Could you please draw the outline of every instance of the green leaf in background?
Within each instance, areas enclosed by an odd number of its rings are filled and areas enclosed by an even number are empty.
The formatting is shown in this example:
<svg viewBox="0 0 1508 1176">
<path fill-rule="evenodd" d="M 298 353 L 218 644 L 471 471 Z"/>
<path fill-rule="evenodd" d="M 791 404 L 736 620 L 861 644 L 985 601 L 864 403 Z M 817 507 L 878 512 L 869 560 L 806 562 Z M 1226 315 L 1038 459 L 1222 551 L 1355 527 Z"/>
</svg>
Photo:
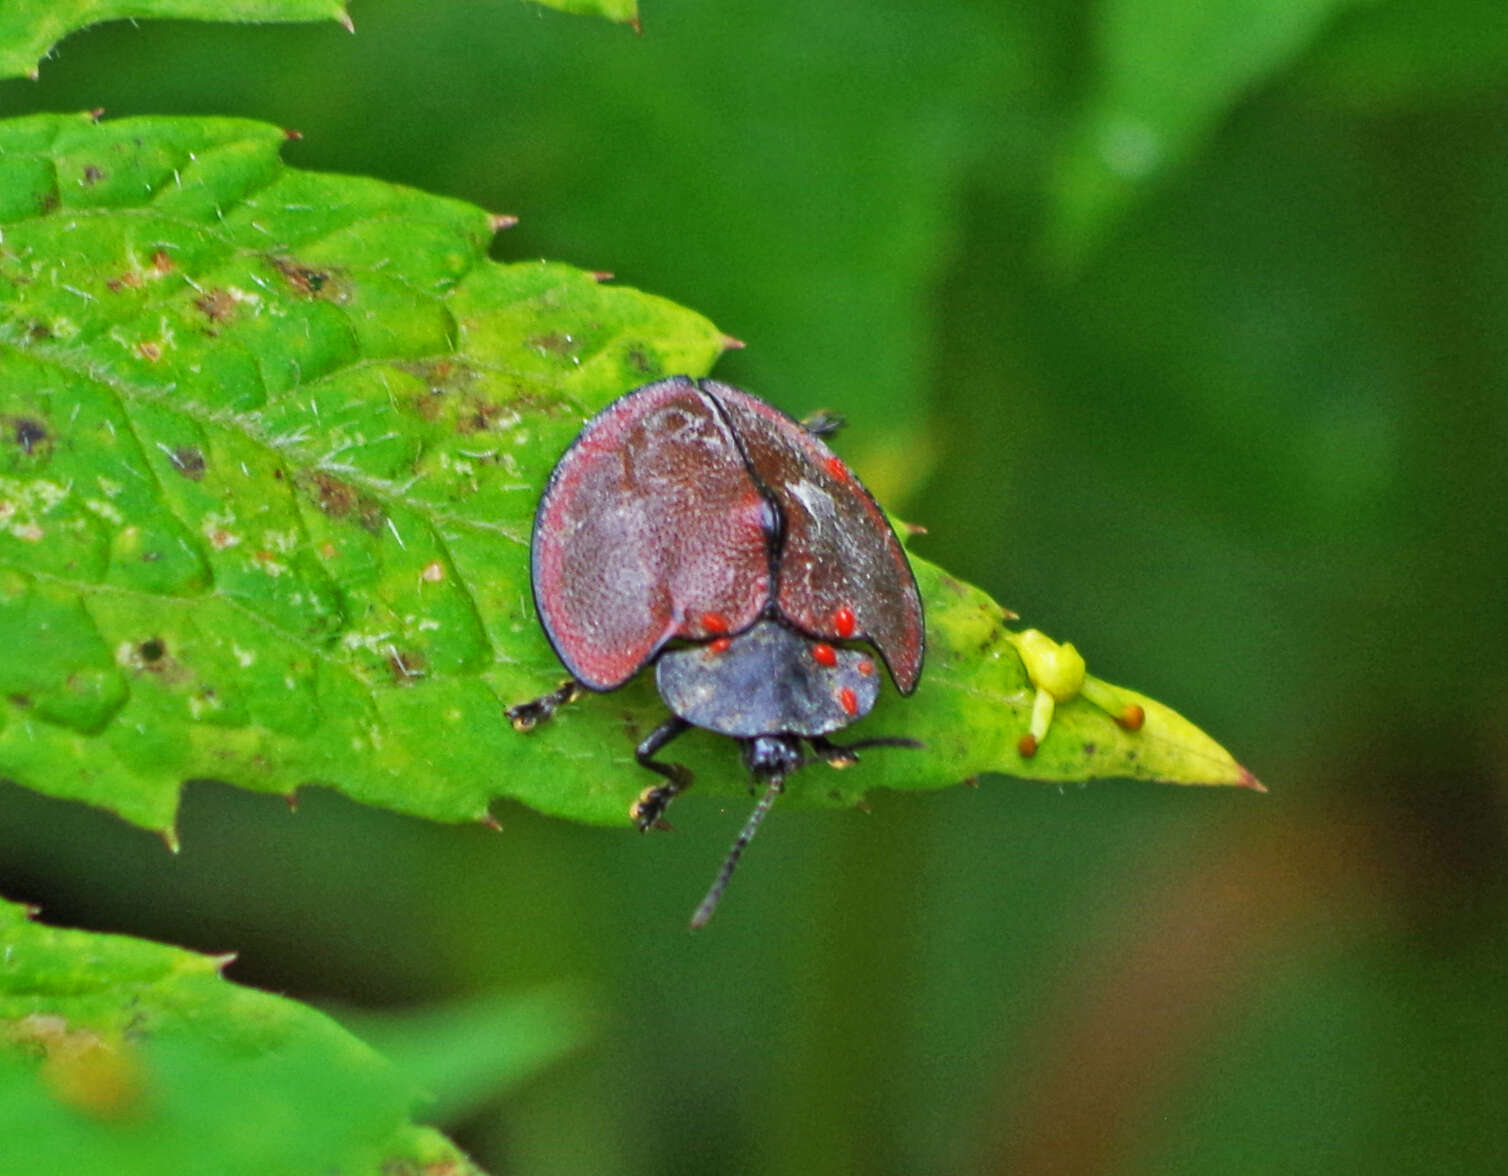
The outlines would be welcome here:
<svg viewBox="0 0 1508 1176">
<path fill-rule="evenodd" d="M 1087 105 L 1058 163 L 1050 249 L 1060 260 L 1078 260 L 1099 241 L 1109 225 L 1143 189 L 1192 154 L 1231 105 L 1260 82 L 1286 67 L 1317 38 L 1338 12 L 1359 0 L 1249 0 L 1217 5 L 1190 4 L 1180 0 L 1108 0 L 1098 8 L 1096 24 L 1097 69 Z"/>
<path fill-rule="evenodd" d="M 638 8 L 637 0 L 534 0 L 534 2 L 569 13 L 587 15 L 599 16 L 615 22 L 628 24 L 637 29 L 639 25 Z"/>
<path fill-rule="evenodd" d="M 0 9 L 0 77 L 36 76 L 38 62 L 51 51 L 56 42 L 73 32 L 104 21 L 123 19 L 190 19 L 249 22 L 298 22 L 334 19 L 350 25 L 343 0 L 8 0 Z"/>
<path fill-rule="evenodd" d="M 110 20 L 168 19 L 243 22 L 309 22 L 334 19 L 354 31 L 344 0 L 7 0 L 0 8 L 0 78 L 37 75 L 38 63 L 68 34 Z M 638 27 L 637 0 L 533 0 L 539 4 L 572 13 L 599 16 Z"/>
<path fill-rule="evenodd" d="M 537 497 L 549 470 L 585 417 L 630 388 L 669 373 L 705 374 L 729 341 L 707 320 L 667 302 L 546 262 L 499 265 L 484 257 L 497 220 L 472 206 L 373 181 L 300 172 L 280 163 L 281 131 L 241 120 L 33 117 L 0 126 L 0 648 L 28 651 L 0 663 L 0 775 L 54 795 L 88 801 L 170 834 L 182 782 L 199 777 L 289 794 L 306 783 L 328 784 L 363 802 L 440 820 L 487 820 L 490 799 L 506 794 L 547 813 L 619 824 L 644 782 L 630 750 L 664 713 L 646 676 L 617 695 L 588 698 L 527 738 L 509 728 L 502 708 L 550 689 L 563 673 L 538 628 L 530 598 L 527 545 Z M 877 752 L 853 773 L 809 772 L 790 789 L 799 802 L 848 805 L 872 787 L 937 788 L 992 770 L 1062 781 L 1118 774 L 1193 783 L 1251 783 L 1231 757 L 1170 711 L 1128 693 L 1115 700 L 1144 706 L 1147 726 L 1132 734 L 1083 697 L 1065 703 L 1035 760 L 1019 756 L 1035 693 L 995 603 L 916 560 L 929 617 L 929 662 L 917 697 L 885 700 L 857 733 L 915 736 L 928 750 Z M 676 747 L 709 792 L 738 793 L 746 786 L 731 742 L 696 732 Z"/>
<path fill-rule="evenodd" d="M 408 1121 L 416 1086 L 400 1071 L 322 1014 L 292 1001 L 232 984 L 218 974 L 225 960 L 129 937 L 53 928 L 30 921 L 26 908 L 0 900 L 0 1125 L 6 1176 L 129 1176 L 176 1172 L 211 1172 L 224 1176 L 437 1172 L 472 1173 L 479 1171 L 439 1133 Z"/>
</svg>

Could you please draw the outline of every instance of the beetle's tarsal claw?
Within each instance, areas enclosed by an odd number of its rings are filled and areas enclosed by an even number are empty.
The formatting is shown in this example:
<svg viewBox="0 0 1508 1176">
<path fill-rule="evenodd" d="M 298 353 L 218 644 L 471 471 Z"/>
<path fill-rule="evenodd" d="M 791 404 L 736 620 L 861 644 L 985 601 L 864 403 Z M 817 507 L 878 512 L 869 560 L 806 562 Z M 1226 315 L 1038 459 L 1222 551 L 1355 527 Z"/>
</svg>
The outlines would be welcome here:
<svg viewBox="0 0 1508 1176">
<path fill-rule="evenodd" d="M 641 833 L 646 832 L 652 827 L 659 827 L 663 825 L 663 815 L 664 811 L 675 794 L 675 790 L 667 785 L 654 785 L 645 789 L 630 807 L 629 813 L 631 818 Z"/>
<path fill-rule="evenodd" d="M 573 679 L 562 683 L 554 692 L 510 707 L 504 712 L 516 732 L 525 733 L 551 718 L 558 707 L 574 702 L 582 695 L 581 685 Z"/>
</svg>

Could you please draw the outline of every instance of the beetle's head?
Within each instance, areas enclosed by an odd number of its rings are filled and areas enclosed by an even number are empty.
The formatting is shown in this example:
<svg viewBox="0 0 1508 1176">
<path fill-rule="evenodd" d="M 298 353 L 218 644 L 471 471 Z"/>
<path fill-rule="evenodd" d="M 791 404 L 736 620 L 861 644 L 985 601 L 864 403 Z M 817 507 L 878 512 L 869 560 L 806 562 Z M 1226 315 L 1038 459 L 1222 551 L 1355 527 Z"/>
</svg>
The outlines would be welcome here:
<svg viewBox="0 0 1508 1176">
<path fill-rule="evenodd" d="M 767 783 L 777 778 L 784 778 L 801 767 L 804 760 L 799 737 L 786 734 L 768 734 L 740 740 L 745 765 L 758 783 Z"/>
</svg>

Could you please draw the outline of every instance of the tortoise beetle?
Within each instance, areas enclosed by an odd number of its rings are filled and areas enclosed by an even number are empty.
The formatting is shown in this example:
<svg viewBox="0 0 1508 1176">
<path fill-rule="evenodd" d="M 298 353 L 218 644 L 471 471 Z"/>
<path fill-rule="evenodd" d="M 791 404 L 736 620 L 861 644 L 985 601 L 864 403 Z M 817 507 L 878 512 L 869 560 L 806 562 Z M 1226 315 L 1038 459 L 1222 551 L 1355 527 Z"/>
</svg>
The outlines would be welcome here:
<svg viewBox="0 0 1508 1176">
<path fill-rule="evenodd" d="M 842 768 L 856 762 L 859 747 L 921 745 L 910 739 L 873 738 L 842 745 L 827 737 L 870 712 L 879 694 L 878 654 L 903 696 L 914 692 L 922 669 L 925 642 L 921 599 L 904 551 L 873 497 L 823 441 L 842 421 L 825 415 L 806 426 L 746 392 L 715 381 L 676 376 L 632 390 L 589 419 L 555 466 L 538 505 L 530 548 L 534 602 L 547 638 L 572 678 L 553 693 L 508 709 L 514 727 L 525 732 L 585 690 L 611 692 L 653 662 L 657 687 L 672 715 L 636 747 L 636 761 L 664 779 L 642 792 L 629 813 L 641 831 L 660 824 L 668 803 L 693 782 L 689 769 L 654 757 L 692 725 L 734 737 L 754 781 L 766 788 L 691 925 L 702 926 L 710 917 L 741 853 L 791 773 L 813 757 Z"/>
</svg>

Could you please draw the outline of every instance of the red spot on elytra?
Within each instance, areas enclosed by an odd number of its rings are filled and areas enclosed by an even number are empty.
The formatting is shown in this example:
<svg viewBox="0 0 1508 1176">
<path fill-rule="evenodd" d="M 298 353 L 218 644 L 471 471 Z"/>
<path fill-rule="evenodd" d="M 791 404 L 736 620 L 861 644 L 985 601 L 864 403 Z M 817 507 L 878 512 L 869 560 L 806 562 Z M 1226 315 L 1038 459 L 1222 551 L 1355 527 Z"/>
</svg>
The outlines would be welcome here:
<svg viewBox="0 0 1508 1176">
<path fill-rule="evenodd" d="M 858 710 L 858 698 L 852 689 L 845 687 L 838 692 L 838 701 L 843 710 L 850 716 L 856 715 Z"/>
<path fill-rule="evenodd" d="M 840 458 L 833 456 L 826 459 L 825 468 L 832 477 L 841 481 L 846 481 L 849 476 L 848 470 Z"/>
<path fill-rule="evenodd" d="M 865 659 L 858 663 L 857 668 L 861 675 L 868 676 L 873 675 L 875 669 L 873 661 Z"/>
<path fill-rule="evenodd" d="M 710 612 L 702 614 L 701 621 L 702 627 L 710 634 L 727 634 L 730 628 L 730 623 L 727 617 L 722 614 Z"/>
<path fill-rule="evenodd" d="M 713 652 L 720 653 L 725 652 L 731 645 L 731 637 L 723 636 L 715 639 L 709 643 L 709 647 Z"/>
<path fill-rule="evenodd" d="M 856 630 L 856 616 L 849 607 L 841 607 L 833 614 L 833 625 L 838 635 L 843 638 L 849 638 L 853 636 Z"/>
<path fill-rule="evenodd" d="M 822 666 L 831 668 L 837 665 L 837 654 L 833 647 L 825 643 L 817 643 L 812 646 L 812 657 Z"/>
</svg>

